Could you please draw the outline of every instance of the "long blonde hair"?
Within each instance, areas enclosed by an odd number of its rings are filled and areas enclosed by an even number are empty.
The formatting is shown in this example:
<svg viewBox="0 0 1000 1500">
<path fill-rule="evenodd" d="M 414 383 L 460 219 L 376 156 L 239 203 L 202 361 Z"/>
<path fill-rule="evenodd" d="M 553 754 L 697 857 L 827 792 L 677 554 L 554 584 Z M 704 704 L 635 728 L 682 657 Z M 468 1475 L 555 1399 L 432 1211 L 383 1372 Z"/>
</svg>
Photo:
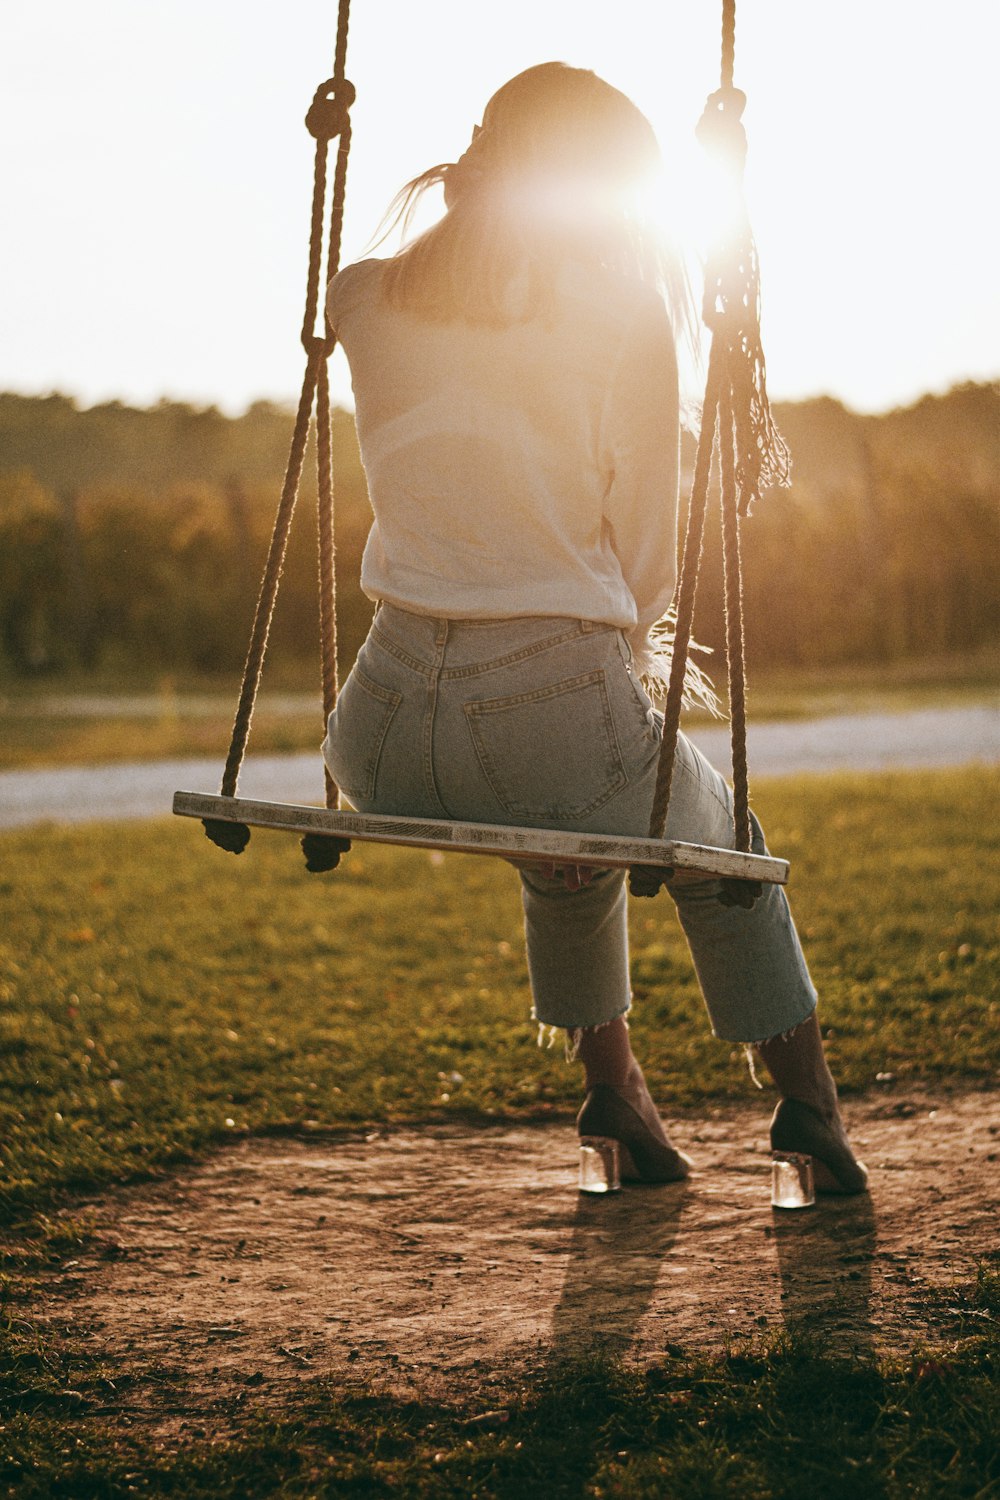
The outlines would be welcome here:
<svg viewBox="0 0 1000 1500">
<path fill-rule="evenodd" d="M 433 166 L 404 186 L 389 211 L 392 222 L 407 225 L 418 200 L 433 185 L 444 185 L 446 212 L 442 219 L 398 252 L 386 265 L 382 286 L 389 303 L 435 321 L 456 321 L 498 327 L 545 313 L 553 304 L 559 268 L 568 258 L 656 286 L 664 296 L 678 335 L 695 338 L 696 314 L 684 265 L 643 210 L 642 190 L 661 166 L 660 150 L 648 120 L 626 96 L 591 71 L 552 62 L 532 67 L 508 82 L 492 97 L 468 148 L 456 162 Z"/>
</svg>

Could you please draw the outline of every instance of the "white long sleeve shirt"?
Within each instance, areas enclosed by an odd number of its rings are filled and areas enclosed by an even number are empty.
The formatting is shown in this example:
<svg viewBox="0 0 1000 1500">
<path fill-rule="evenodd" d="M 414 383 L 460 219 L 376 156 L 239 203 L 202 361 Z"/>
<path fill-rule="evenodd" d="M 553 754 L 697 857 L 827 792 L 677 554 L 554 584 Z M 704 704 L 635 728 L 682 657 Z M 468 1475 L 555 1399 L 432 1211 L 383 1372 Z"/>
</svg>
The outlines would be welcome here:
<svg viewBox="0 0 1000 1500">
<path fill-rule="evenodd" d="M 679 433 L 676 347 L 662 300 L 648 288 L 573 266 L 561 275 L 555 315 L 499 329 L 426 321 L 385 305 L 378 292 L 383 261 L 367 260 L 342 270 L 329 285 L 328 318 L 350 361 L 360 447 L 375 518 L 363 556 L 361 582 L 364 593 L 414 612 L 454 619 L 553 615 L 607 622 L 628 632 L 639 671 L 650 669 L 649 629 L 667 610 L 674 588 Z"/>
</svg>

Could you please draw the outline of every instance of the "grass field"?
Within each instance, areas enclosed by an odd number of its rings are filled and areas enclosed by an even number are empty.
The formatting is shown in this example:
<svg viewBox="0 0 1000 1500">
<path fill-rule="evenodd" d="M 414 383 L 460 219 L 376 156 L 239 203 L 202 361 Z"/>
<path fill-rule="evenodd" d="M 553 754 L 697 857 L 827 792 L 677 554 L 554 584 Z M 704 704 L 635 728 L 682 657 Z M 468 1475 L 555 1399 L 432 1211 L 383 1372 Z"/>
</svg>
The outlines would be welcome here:
<svg viewBox="0 0 1000 1500">
<path fill-rule="evenodd" d="M 77 1230 L 52 1215 L 80 1190 L 153 1173 L 249 1132 L 462 1118 L 570 1116 L 578 1102 L 578 1078 L 557 1049 L 538 1051 L 529 1012 L 515 874 L 500 862 L 357 847 L 333 876 L 306 875 L 294 839 L 258 834 L 238 861 L 210 846 L 195 823 L 36 829 L 0 838 L 0 1108 L 4 1274 L 0 1495 L 70 1495 L 799 1496 L 981 1496 L 1000 1494 L 996 1453 L 999 1292 L 992 1272 L 955 1291 L 956 1335 L 947 1357 L 918 1350 L 901 1362 L 846 1363 L 788 1339 L 735 1350 L 720 1362 L 677 1357 L 644 1374 L 596 1364 L 530 1379 L 501 1431 L 467 1426 L 461 1412 L 402 1405 L 310 1380 L 293 1411 L 248 1410 L 231 1442 L 156 1449 L 135 1431 L 75 1427 L 76 1400 L 112 1377 L 80 1349 L 67 1367 L 52 1356 L 30 1310 L 33 1267 L 70 1254 Z M 831 1059 L 844 1091 L 874 1088 L 879 1074 L 976 1086 L 995 1082 L 1000 1042 L 1000 899 L 994 771 L 806 779 L 763 784 L 756 802 L 773 848 L 793 861 L 792 897 L 819 992 Z M 671 905 L 633 903 L 634 1036 L 654 1093 L 666 1105 L 752 1092 L 740 1051 L 711 1039 Z"/>
<path fill-rule="evenodd" d="M 445 1118 L 540 1115 L 574 1109 L 579 1081 L 556 1050 L 538 1052 L 530 1021 L 516 876 L 504 862 L 358 846 L 333 876 L 307 876 L 294 838 L 258 833 L 239 860 L 215 850 L 196 822 L 37 829 L 4 837 L 0 916 L 0 1038 L 5 1056 L 0 1105 L 5 1150 L 2 1206 L 9 1216 L 45 1203 L 63 1191 L 153 1169 L 240 1131 Z M 994 772 L 963 772 L 764 783 L 758 801 L 772 847 L 793 861 L 793 901 L 818 989 L 832 1063 L 844 1089 L 871 1087 L 878 1075 L 987 1080 L 997 1064 L 1000 874 L 995 857 Z M 666 899 L 633 903 L 634 1031 L 655 1094 L 682 1104 L 752 1090 L 739 1050 L 717 1043 L 708 1032 L 683 938 Z"/>
</svg>

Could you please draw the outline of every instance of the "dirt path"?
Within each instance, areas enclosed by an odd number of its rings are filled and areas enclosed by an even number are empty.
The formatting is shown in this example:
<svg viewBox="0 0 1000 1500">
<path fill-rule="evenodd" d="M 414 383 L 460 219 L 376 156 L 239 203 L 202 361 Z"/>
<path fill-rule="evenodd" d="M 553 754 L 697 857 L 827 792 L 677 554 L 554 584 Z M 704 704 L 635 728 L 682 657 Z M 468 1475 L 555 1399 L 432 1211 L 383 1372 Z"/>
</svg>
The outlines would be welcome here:
<svg viewBox="0 0 1000 1500">
<path fill-rule="evenodd" d="M 804 772 L 903 769 L 1000 762 L 1000 705 L 976 705 L 889 713 L 848 714 L 811 720 L 753 724 L 748 731 L 748 753 L 753 775 L 758 778 Z M 45 820 L 64 822 L 152 817 L 169 813 L 174 789 L 217 791 L 223 759 L 218 758 L 0 772 L 0 828 L 22 826 Z M 314 755 L 249 756 L 240 783 L 241 794 L 261 800 L 306 803 L 322 800 L 322 769 L 318 752 Z M 729 763 L 728 728 L 705 726 L 693 733 L 698 745 L 714 763 L 724 769 Z"/>
<path fill-rule="evenodd" d="M 275 1404 L 293 1381 L 321 1374 L 401 1394 L 490 1406 L 550 1360 L 600 1349 L 642 1362 L 675 1352 L 719 1349 L 731 1338 L 789 1327 L 824 1334 L 845 1351 L 908 1349 L 954 1325 L 939 1290 L 974 1276 L 976 1258 L 998 1252 L 1000 1118 L 997 1094 L 905 1094 L 849 1102 L 845 1113 L 873 1183 L 871 1197 L 821 1200 L 816 1209 L 785 1214 L 770 1208 L 765 1105 L 715 1107 L 675 1117 L 674 1137 L 697 1161 L 691 1182 L 594 1199 L 577 1195 L 573 1126 L 410 1129 L 345 1140 L 247 1140 L 164 1182 L 122 1190 L 88 1205 L 99 1231 L 93 1250 L 64 1266 L 43 1291 L 51 1333 L 72 1321 L 121 1372 L 128 1412 L 155 1423 L 219 1415 L 253 1392 Z"/>
</svg>

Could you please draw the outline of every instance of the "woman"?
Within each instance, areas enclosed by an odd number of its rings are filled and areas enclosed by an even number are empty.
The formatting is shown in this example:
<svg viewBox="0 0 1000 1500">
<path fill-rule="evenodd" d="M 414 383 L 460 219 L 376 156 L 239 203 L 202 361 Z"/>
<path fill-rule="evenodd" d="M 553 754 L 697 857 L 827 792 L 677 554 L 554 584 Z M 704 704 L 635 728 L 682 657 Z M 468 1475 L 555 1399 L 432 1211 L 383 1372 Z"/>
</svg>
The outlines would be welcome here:
<svg viewBox="0 0 1000 1500">
<path fill-rule="evenodd" d="M 687 318 L 683 284 L 640 213 L 641 192 L 660 160 L 651 126 L 627 98 L 590 72 L 551 62 L 521 73 L 492 97 L 463 157 L 423 173 L 401 195 L 407 208 L 432 184 L 444 183 L 444 219 L 389 260 L 367 260 L 342 271 L 330 284 L 327 313 L 351 364 L 359 437 L 375 518 L 362 563 L 362 587 L 379 605 L 373 627 L 331 718 L 324 752 L 334 778 L 360 811 L 646 835 L 662 724 L 642 684 L 657 672 L 653 631 L 673 596 L 679 428 L 675 338 Z M 535 1018 L 545 1027 L 563 1028 L 587 1075 L 579 1133 L 619 1139 L 633 1176 L 660 1182 L 685 1177 L 691 1163 L 670 1144 L 630 1046 L 626 899 L 622 872 L 531 867 L 520 871 Z M 673 889 L 716 1035 L 756 1046 L 783 1096 L 772 1123 L 773 1146 L 813 1154 L 819 1188 L 861 1192 L 866 1176 L 847 1143 L 815 1016 L 815 996 L 782 890 L 772 886 L 751 911 L 720 905 L 716 885 L 704 882 Z M 723 780 L 682 735 L 665 837 L 732 847 L 731 795 Z"/>
</svg>

